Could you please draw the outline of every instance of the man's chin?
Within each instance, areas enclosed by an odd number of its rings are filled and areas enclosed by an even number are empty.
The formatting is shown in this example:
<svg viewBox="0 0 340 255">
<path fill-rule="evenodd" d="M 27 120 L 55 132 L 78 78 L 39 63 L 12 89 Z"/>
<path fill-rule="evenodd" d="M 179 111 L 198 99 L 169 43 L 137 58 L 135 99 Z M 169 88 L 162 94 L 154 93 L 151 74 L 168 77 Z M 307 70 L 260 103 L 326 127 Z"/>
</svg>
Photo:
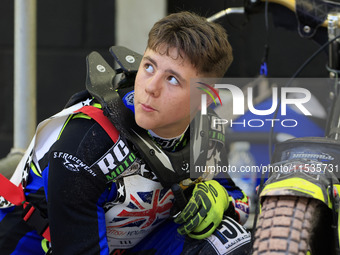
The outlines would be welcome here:
<svg viewBox="0 0 340 255">
<path fill-rule="evenodd" d="M 140 127 L 147 130 L 151 129 L 151 127 L 147 122 L 146 124 L 145 118 L 138 118 L 136 115 L 135 117 L 135 121 L 139 127 Z"/>
</svg>

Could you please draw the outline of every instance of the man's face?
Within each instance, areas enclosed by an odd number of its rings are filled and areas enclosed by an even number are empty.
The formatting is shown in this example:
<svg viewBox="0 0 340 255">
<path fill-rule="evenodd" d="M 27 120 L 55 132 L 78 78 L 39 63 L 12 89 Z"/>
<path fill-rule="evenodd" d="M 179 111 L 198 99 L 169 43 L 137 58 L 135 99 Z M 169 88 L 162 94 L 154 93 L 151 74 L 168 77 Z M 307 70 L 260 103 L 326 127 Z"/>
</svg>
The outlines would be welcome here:
<svg viewBox="0 0 340 255">
<path fill-rule="evenodd" d="M 192 65 L 188 59 L 179 57 L 176 49 L 171 49 L 168 57 L 166 54 L 162 55 L 152 50 L 147 49 L 144 55 L 138 71 L 135 83 L 135 118 L 138 125 L 143 128 L 148 130 L 150 129 L 158 135 L 167 138 L 178 136 L 184 132 L 190 122 L 190 109 L 190 78 L 198 78 L 198 74 L 196 69 Z"/>
</svg>

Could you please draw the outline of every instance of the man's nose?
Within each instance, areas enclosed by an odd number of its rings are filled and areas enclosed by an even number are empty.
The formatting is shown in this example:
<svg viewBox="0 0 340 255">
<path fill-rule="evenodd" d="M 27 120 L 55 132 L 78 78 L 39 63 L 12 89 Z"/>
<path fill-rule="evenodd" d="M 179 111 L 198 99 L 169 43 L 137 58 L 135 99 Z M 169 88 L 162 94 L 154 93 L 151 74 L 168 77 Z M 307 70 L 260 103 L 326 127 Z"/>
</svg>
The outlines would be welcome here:
<svg viewBox="0 0 340 255">
<path fill-rule="evenodd" d="M 162 77 L 159 75 L 154 75 L 148 80 L 146 85 L 145 87 L 145 91 L 155 97 L 159 96 L 160 92 L 161 92 L 162 84 Z"/>
</svg>

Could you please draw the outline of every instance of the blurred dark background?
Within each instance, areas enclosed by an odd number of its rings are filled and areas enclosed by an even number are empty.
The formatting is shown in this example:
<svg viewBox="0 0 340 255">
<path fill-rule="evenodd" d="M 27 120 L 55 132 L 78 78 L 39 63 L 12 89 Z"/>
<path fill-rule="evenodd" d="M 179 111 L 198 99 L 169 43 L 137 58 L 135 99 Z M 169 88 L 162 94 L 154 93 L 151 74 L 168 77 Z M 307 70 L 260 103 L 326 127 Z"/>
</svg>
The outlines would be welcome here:
<svg viewBox="0 0 340 255">
<path fill-rule="evenodd" d="M 37 0 L 37 118 L 38 122 L 61 110 L 71 95 L 85 88 L 86 69 L 85 62 L 86 55 L 95 50 L 105 55 L 109 56 L 108 48 L 116 43 L 115 26 L 116 4 L 114 0 L 75 0 L 71 1 L 63 0 L 56 1 L 48 0 Z M 227 74 L 230 77 L 255 77 L 259 75 L 260 66 L 265 52 L 264 45 L 269 44 L 268 60 L 268 75 L 272 77 L 291 77 L 304 61 L 318 49 L 319 45 L 314 40 L 301 38 L 296 30 L 295 14 L 286 8 L 269 3 L 268 16 L 268 28 L 266 30 L 264 4 L 262 3 L 247 14 L 225 16 L 217 21 L 226 28 L 234 51 L 234 61 Z M 2 0 L 0 4 L 0 103 L 1 111 L 0 134 L 0 158 L 6 156 L 13 145 L 13 96 L 14 8 L 14 0 Z M 207 17 L 227 7 L 243 5 L 241 0 L 216 0 L 206 1 L 198 0 L 194 1 L 186 0 L 167 0 L 167 13 L 185 10 L 194 11 Z M 325 54 L 321 54 L 301 73 L 301 77 L 327 77 L 327 72 L 325 68 L 327 59 Z M 139 20 L 143 22 L 143 16 Z"/>
</svg>

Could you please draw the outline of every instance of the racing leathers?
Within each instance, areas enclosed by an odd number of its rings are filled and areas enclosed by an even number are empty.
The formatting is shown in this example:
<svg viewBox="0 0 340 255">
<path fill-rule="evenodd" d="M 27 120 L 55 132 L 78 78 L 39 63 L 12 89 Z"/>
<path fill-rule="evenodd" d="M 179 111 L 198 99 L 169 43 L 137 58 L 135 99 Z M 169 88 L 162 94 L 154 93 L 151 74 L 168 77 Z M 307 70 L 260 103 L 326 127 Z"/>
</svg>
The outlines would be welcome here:
<svg viewBox="0 0 340 255">
<path fill-rule="evenodd" d="M 69 115 L 54 132 L 54 138 L 44 142 L 32 155 L 33 160 L 30 165 L 25 192 L 27 200 L 36 206 L 49 221 L 53 254 L 124 254 L 183 254 L 246 254 L 244 246 L 249 244 L 250 235 L 239 223 L 244 223 L 247 218 L 249 210 L 248 198 L 234 183 L 230 178 L 216 179 L 227 191 L 232 201 L 220 225 L 211 236 L 202 240 L 197 240 L 177 234 L 178 225 L 170 218 L 170 210 L 173 205 L 174 197 L 170 189 L 164 188 L 144 160 L 127 140 L 119 135 L 115 142 L 99 123 L 83 113 Z M 1 234 L 0 249 L 5 254 L 43 254 L 48 250 L 49 244 L 22 221 L 18 219 L 20 208 L 14 207 L 1 211 L 0 234 Z M 157 137 L 153 138 L 167 150 L 179 150 L 186 146 L 190 137 L 188 130 L 179 137 L 168 140 Z M 124 96 L 124 103 L 130 107 L 133 100 L 133 91 Z M 99 107 L 90 98 L 81 104 Z M 223 150 L 218 152 L 221 160 L 228 158 Z M 16 220 L 15 228 L 9 226 Z M 39 154 L 39 150 L 47 152 Z M 10 229 L 10 234 L 4 233 Z"/>
</svg>

